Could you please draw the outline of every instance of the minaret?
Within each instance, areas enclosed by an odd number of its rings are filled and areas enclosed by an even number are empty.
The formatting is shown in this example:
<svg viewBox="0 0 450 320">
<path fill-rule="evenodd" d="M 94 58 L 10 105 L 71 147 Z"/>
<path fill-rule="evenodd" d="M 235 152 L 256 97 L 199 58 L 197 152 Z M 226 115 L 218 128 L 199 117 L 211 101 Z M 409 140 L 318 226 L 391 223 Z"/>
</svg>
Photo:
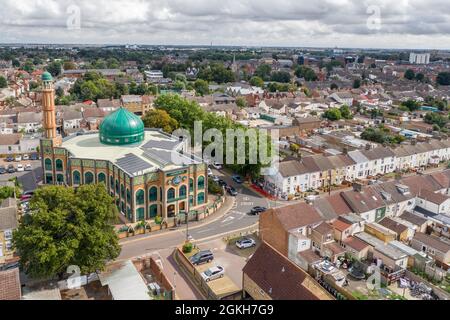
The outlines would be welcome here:
<svg viewBox="0 0 450 320">
<path fill-rule="evenodd" d="M 56 124 L 55 101 L 55 92 L 53 84 L 53 78 L 49 72 L 44 72 L 42 76 L 43 86 L 42 95 L 43 117 L 44 138 L 48 139 L 53 141 L 53 145 L 56 146 L 61 144 L 61 137 L 58 137 L 56 131 Z"/>
</svg>

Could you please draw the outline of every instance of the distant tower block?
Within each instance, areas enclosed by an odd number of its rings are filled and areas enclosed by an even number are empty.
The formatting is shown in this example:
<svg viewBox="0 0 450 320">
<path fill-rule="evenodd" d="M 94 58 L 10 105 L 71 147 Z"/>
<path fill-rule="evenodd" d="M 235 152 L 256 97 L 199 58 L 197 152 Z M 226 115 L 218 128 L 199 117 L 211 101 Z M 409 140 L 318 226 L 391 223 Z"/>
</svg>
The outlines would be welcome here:
<svg viewBox="0 0 450 320">
<path fill-rule="evenodd" d="M 55 100 L 55 92 L 53 84 L 53 79 L 50 73 L 44 72 L 42 76 L 43 85 L 42 96 L 43 116 L 44 138 L 53 140 L 54 144 L 59 145 L 61 139 L 57 136 L 56 129 L 56 125 Z"/>
</svg>

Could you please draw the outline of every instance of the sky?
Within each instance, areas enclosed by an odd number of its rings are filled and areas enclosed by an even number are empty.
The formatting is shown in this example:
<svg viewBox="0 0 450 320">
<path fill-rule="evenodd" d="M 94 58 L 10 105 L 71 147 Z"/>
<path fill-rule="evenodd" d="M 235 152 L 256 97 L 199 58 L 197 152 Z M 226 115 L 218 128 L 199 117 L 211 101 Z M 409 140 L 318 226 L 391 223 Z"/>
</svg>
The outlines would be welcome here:
<svg viewBox="0 0 450 320">
<path fill-rule="evenodd" d="M 0 0 L 0 43 L 140 44 L 157 45 L 209 45 L 268 46 L 368 48 L 441 49 L 450 49 L 450 0 L 444 0 L 169 0 Z"/>
</svg>

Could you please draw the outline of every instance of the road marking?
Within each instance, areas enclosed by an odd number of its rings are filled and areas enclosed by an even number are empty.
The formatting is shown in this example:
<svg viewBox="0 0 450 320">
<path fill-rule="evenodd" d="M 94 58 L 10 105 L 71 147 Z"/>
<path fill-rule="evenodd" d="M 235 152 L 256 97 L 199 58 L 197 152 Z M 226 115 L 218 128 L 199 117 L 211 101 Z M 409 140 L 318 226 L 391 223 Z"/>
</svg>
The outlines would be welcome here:
<svg viewBox="0 0 450 320">
<path fill-rule="evenodd" d="M 221 223 L 225 223 L 229 221 L 231 221 L 235 219 L 235 218 L 231 216 L 227 218 L 222 221 Z"/>
</svg>

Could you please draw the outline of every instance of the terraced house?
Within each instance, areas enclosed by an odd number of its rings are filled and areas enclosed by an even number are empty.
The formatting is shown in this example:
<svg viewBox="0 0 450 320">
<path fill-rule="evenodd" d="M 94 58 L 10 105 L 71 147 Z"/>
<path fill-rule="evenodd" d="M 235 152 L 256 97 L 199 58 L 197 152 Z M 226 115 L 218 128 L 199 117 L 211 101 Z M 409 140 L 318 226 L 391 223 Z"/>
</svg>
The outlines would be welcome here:
<svg viewBox="0 0 450 320">
<path fill-rule="evenodd" d="M 121 107 L 104 118 L 98 133 L 79 135 L 73 135 L 63 139 L 56 132 L 54 105 L 54 93 L 51 74 L 44 73 L 42 77 L 44 83 L 43 100 L 45 138 L 40 141 L 45 183 L 66 185 L 75 187 L 85 184 L 101 183 L 105 184 L 124 218 L 131 222 L 155 219 L 158 215 L 163 219 L 185 217 L 187 213 L 196 214 L 197 210 L 203 209 L 207 202 L 207 166 L 200 160 L 187 152 L 186 145 L 183 140 L 155 129 L 144 129 L 144 125 L 140 118 L 126 109 Z"/>
</svg>

